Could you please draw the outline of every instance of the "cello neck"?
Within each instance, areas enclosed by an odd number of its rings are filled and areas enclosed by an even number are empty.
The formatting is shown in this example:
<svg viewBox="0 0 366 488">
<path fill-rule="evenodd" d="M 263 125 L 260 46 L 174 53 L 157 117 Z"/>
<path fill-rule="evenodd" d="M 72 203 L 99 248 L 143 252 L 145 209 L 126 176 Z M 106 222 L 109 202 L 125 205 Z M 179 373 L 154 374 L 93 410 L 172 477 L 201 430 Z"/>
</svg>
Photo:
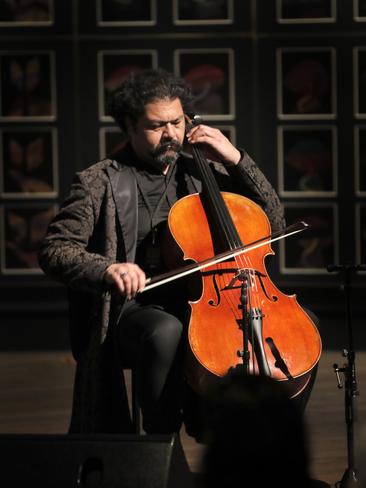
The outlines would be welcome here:
<svg viewBox="0 0 366 488">
<path fill-rule="evenodd" d="M 192 146 L 192 152 L 202 180 L 203 190 L 201 198 L 210 226 L 214 231 L 214 233 L 219 242 L 215 238 L 215 245 L 220 252 L 228 249 L 234 249 L 240 247 L 242 243 L 221 193 L 216 180 L 210 167 L 206 159 L 203 155 L 200 149 L 196 146 Z"/>
</svg>

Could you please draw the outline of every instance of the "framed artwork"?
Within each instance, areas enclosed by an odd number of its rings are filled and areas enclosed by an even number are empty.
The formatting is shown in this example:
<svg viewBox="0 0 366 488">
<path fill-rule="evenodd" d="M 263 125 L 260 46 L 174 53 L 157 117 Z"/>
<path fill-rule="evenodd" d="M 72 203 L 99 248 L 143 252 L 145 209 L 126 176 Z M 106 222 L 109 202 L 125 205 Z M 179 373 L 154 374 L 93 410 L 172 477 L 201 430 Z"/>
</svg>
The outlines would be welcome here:
<svg viewBox="0 0 366 488">
<path fill-rule="evenodd" d="M 113 159 L 118 152 L 123 148 L 126 142 L 126 138 L 119 127 L 104 127 L 99 129 L 99 149 L 100 159 L 109 158 Z"/>
<path fill-rule="evenodd" d="M 173 0 L 173 23 L 176 25 L 217 25 L 232 24 L 234 12 L 233 0 Z"/>
<path fill-rule="evenodd" d="M 356 118 L 366 118 L 366 53 L 366 48 L 356 47 L 353 50 L 354 84 L 354 113 Z"/>
<path fill-rule="evenodd" d="M 156 25 L 157 13 L 157 0 L 97 0 L 96 6 L 97 18 L 97 25 L 101 27 L 128 26 L 151 26 Z"/>
<path fill-rule="evenodd" d="M 51 128 L 47 129 L 43 128 L 30 128 L 28 129 L 4 129 L 0 131 L 0 165 L 1 171 L 0 192 L 2 197 L 11 198 L 43 198 L 56 197 L 58 193 L 58 185 L 57 142 L 56 129 Z"/>
<path fill-rule="evenodd" d="M 366 204 L 357 204 L 356 207 L 356 254 L 357 264 L 366 264 Z"/>
<path fill-rule="evenodd" d="M 54 4 L 53 0 L 29 0 L 25 1 L 13 0 L 0 0 L 0 27 L 36 27 L 49 26 L 54 23 Z"/>
<path fill-rule="evenodd" d="M 187 83 L 191 86 L 193 94 L 193 110 L 207 120 L 231 120 L 235 118 L 235 84 L 234 61 L 234 53 L 232 49 L 177 49 L 174 54 L 175 73 L 184 78 Z"/>
<path fill-rule="evenodd" d="M 57 209 L 55 205 L 50 206 L 31 204 L 25 205 L 10 205 L 4 206 L 1 210 L 1 270 L 2 274 L 41 274 L 42 272 L 38 265 L 37 255 L 40 244 L 44 237 L 49 223 L 56 213 Z"/>
<path fill-rule="evenodd" d="M 322 203 L 305 204 L 297 203 L 289 203 L 285 205 L 285 212 L 286 220 L 288 225 L 300 221 L 304 221 L 311 226 L 300 234 L 280 240 L 280 269 L 282 274 L 293 274 L 297 273 L 306 274 L 327 274 L 326 265 L 338 262 L 339 249 L 338 240 L 338 218 L 336 204 Z"/>
<path fill-rule="evenodd" d="M 357 196 L 366 197 L 366 126 L 356 126 L 354 130 L 354 136 L 355 158 L 355 192 Z"/>
<path fill-rule="evenodd" d="M 277 50 L 277 110 L 279 119 L 336 119 L 336 85 L 335 48 L 314 47 L 316 48 L 281 48 Z"/>
<path fill-rule="evenodd" d="M 337 145 L 336 128 L 329 126 L 313 126 L 290 126 L 278 127 L 278 170 L 279 192 L 281 196 L 288 197 L 331 197 L 337 195 Z"/>
<path fill-rule="evenodd" d="M 277 21 L 282 24 L 317 23 L 328 23 L 336 21 L 336 0 L 277 0 L 276 7 Z"/>
<path fill-rule="evenodd" d="M 353 0 L 354 18 L 355 21 L 361 22 L 365 22 L 366 20 L 366 0 Z"/>
<path fill-rule="evenodd" d="M 158 64 L 157 50 L 135 50 L 131 51 L 127 50 L 112 50 L 108 51 L 98 51 L 98 71 L 99 101 L 99 112 L 101 121 L 113 121 L 109 113 L 109 105 L 111 97 L 114 92 L 126 78 L 131 73 L 136 73 L 153 68 L 157 68 Z"/>
<path fill-rule="evenodd" d="M 51 121 L 56 119 L 56 88 L 55 65 L 54 53 L 49 51 L 43 51 L 41 52 L 0 52 L 0 120 L 13 121 Z"/>
</svg>

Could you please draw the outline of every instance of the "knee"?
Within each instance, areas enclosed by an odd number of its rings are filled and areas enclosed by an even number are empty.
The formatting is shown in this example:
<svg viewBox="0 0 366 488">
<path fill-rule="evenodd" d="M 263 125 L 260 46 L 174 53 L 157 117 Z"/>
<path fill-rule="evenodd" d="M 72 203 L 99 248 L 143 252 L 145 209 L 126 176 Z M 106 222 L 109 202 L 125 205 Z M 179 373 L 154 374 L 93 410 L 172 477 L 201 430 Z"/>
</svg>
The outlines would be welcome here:
<svg viewBox="0 0 366 488">
<path fill-rule="evenodd" d="M 167 346 L 171 348 L 177 347 L 181 339 L 183 331 L 183 325 L 178 319 L 173 316 L 167 316 L 157 321 L 152 323 L 148 330 L 147 336 L 145 337 L 145 341 L 149 342 L 152 345 L 157 349 L 161 347 Z"/>
</svg>

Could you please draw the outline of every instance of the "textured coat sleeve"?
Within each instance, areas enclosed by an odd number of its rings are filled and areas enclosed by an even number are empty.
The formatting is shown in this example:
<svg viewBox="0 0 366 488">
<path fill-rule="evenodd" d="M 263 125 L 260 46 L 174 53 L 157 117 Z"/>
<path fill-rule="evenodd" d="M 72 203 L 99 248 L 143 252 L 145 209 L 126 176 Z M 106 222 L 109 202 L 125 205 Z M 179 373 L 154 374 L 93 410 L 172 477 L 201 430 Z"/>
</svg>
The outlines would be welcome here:
<svg viewBox="0 0 366 488">
<path fill-rule="evenodd" d="M 285 223 L 283 207 L 275 190 L 254 161 L 250 157 L 245 151 L 241 151 L 242 155 L 242 160 L 235 166 L 231 166 L 225 167 L 231 178 L 230 179 L 234 184 L 238 193 L 245 194 L 251 199 L 261 206 L 270 221 L 272 232 L 280 231 L 285 227 Z"/>
<path fill-rule="evenodd" d="M 49 225 L 48 232 L 39 250 L 39 263 L 44 272 L 51 277 L 66 284 L 75 289 L 98 292 L 104 291 L 103 275 L 107 267 L 115 261 L 112 257 L 108 257 L 101 252 L 94 252 L 97 247 L 93 244 L 93 235 L 98 224 L 97 220 L 100 211 L 94 201 L 87 182 L 81 174 L 77 174 L 68 197 L 62 205 L 60 212 Z"/>
</svg>

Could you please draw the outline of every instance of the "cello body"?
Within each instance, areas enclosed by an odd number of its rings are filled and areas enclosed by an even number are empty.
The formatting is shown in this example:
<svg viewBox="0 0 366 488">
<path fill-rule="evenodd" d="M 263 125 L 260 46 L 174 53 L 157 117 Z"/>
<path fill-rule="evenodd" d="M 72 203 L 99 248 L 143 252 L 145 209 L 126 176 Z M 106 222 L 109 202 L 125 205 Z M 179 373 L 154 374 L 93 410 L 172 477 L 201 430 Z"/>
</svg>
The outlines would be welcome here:
<svg viewBox="0 0 366 488">
<path fill-rule="evenodd" d="M 202 271 L 202 294 L 198 299 L 189 302 L 191 310 L 188 332 L 189 347 L 186 366 L 186 376 L 189 383 L 198 393 L 203 393 L 213 380 L 226 374 L 242 362 L 240 354 L 243 350 L 243 342 L 247 339 L 250 359 L 249 374 L 261 374 L 265 368 L 266 374 L 283 383 L 291 397 L 298 395 L 306 386 L 321 354 L 321 340 L 317 328 L 307 313 L 300 307 L 295 295 L 288 296 L 279 291 L 268 276 L 265 267 L 265 257 L 273 252 L 268 243 L 239 259 L 235 258 L 211 266 Z M 170 232 L 183 253 L 184 259 L 198 261 L 209 259 L 217 253 L 215 226 L 212 226 L 200 194 L 194 194 L 181 198 L 171 209 L 168 222 Z M 271 233 L 269 221 L 263 210 L 255 203 L 244 196 L 222 192 L 220 194 L 234 226 L 243 244 L 251 243 Z M 247 286 L 248 302 L 245 306 L 249 311 L 252 328 L 247 338 L 243 329 L 242 282 L 238 278 L 238 270 L 250 270 Z"/>
</svg>

